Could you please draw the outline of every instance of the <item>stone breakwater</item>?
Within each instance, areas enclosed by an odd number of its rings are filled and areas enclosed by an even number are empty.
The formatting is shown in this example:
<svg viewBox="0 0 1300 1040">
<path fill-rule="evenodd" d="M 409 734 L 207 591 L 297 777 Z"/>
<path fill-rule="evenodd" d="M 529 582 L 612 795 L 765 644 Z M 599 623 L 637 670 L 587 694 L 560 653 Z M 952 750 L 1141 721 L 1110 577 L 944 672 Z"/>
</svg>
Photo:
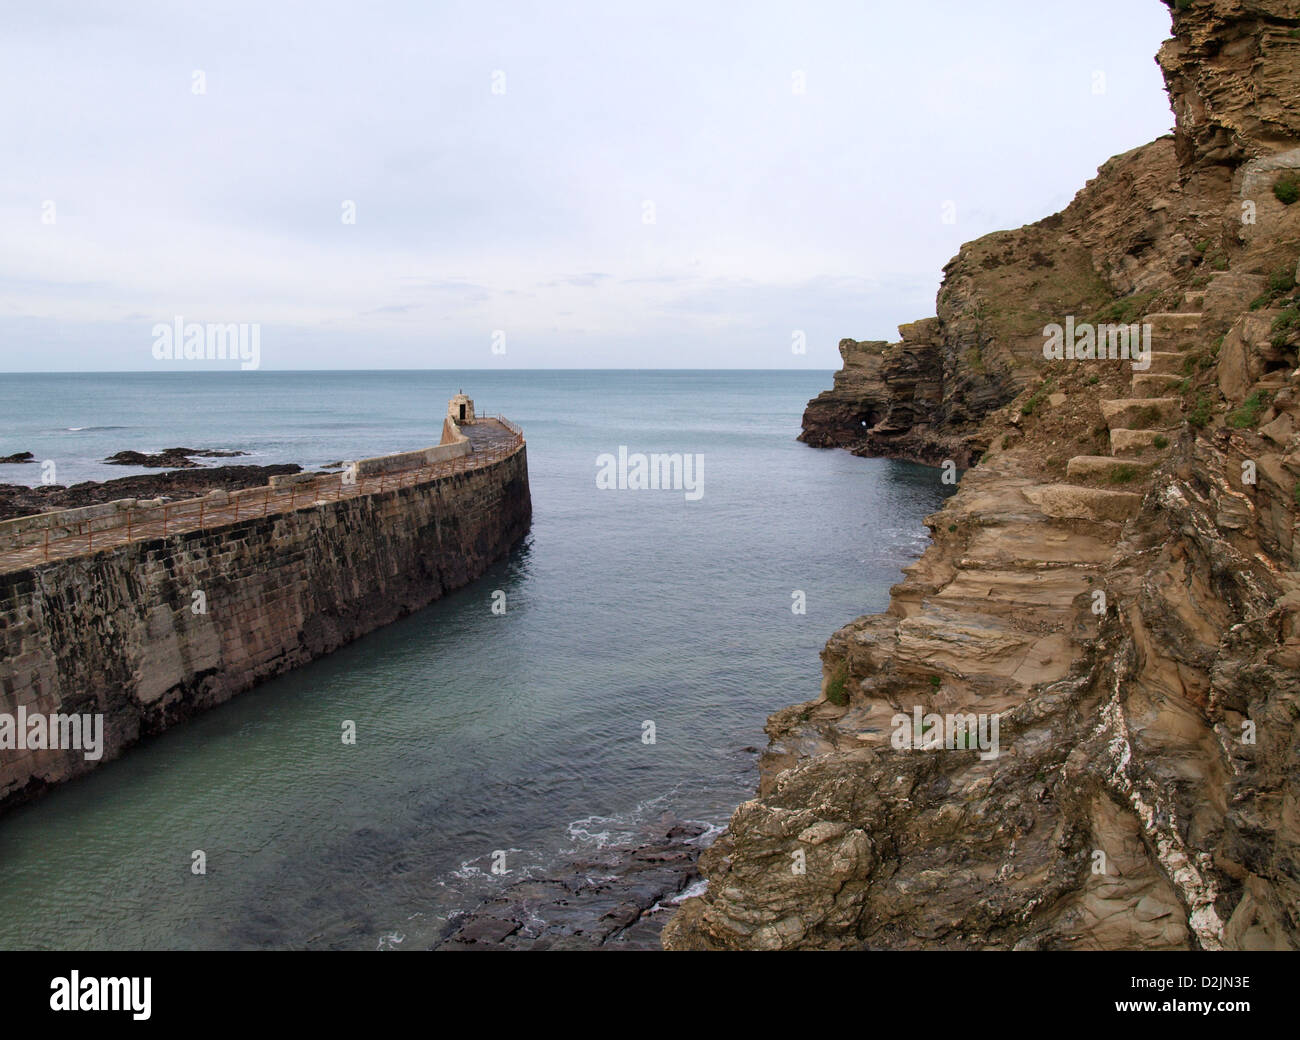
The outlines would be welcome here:
<svg viewBox="0 0 1300 1040">
<path fill-rule="evenodd" d="M 468 428 L 472 453 L 423 468 L 362 479 L 352 488 L 338 475 L 318 479 L 308 494 L 293 487 L 271 492 L 236 520 L 231 510 L 214 509 L 201 525 L 174 520 L 167 534 L 145 527 L 126 540 L 100 534 L 102 548 L 36 563 L 0 558 L 0 716 L 43 715 L 103 714 L 103 757 L 90 761 L 78 750 L 0 748 L 0 811 L 117 756 L 134 743 L 423 607 L 478 577 L 525 535 L 532 519 L 525 444 L 516 430 L 490 419 Z"/>
</svg>

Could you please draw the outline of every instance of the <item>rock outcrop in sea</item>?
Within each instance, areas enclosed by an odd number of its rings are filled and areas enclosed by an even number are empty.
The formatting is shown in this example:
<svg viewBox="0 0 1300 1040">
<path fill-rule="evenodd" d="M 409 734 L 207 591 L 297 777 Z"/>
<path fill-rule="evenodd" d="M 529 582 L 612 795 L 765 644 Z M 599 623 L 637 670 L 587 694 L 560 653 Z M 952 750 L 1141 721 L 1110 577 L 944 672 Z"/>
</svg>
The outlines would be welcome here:
<svg viewBox="0 0 1300 1040">
<path fill-rule="evenodd" d="M 1111 159 L 1061 214 L 967 244 L 947 266 L 934 317 L 902 327 L 899 343 L 841 341 L 844 368 L 805 413 L 802 440 L 870 455 L 970 466 L 955 496 L 927 520 L 933 543 L 893 590 L 888 611 L 848 623 L 824 647 L 822 696 L 771 716 L 758 797 L 738 807 L 726 832 L 700 859 L 708 891 L 685 902 L 663 931 L 665 948 L 1295 949 L 1300 946 L 1300 427 L 1300 0 L 1179 0 L 1169 3 L 1175 33 L 1158 54 L 1176 119 L 1176 134 Z M 1046 326 L 1137 326 L 1151 335 L 1150 359 L 1044 358 Z"/>
</svg>

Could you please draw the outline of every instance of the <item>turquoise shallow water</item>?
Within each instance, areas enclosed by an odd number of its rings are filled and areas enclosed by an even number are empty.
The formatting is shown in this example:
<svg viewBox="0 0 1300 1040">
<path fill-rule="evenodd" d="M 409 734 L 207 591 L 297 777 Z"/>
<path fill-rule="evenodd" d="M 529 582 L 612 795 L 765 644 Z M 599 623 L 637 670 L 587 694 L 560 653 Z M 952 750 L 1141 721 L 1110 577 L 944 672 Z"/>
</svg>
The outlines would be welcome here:
<svg viewBox="0 0 1300 1040">
<path fill-rule="evenodd" d="M 423 948 L 440 935 L 448 918 L 502 885 L 621 835 L 664 810 L 719 826 L 756 785 L 754 754 L 768 712 L 817 693 L 820 648 L 836 626 L 883 607 L 901 566 L 925 548 L 923 518 L 948 492 L 933 469 L 809 448 L 795 441 L 804 402 L 831 382 L 826 372 L 547 372 L 230 373 L 0 376 L 0 456 L 25 449 L 56 461 L 60 482 L 125 475 L 96 461 L 118 450 L 176 446 L 248 449 L 256 462 L 321 463 L 433 443 L 448 398 L 462 386 L 481 406 L 520 422 L 527 436 L 535 520 L 529 538 L 483 579 L 435 605 L 159 737 L 94 773 L 0 820 L 0 948 Z M 688 502 L 680 491 L 597 491 L 595 458 L 624 444 L 633 452 L 691 452 L 704 456 L 704 497 Z M 36 483 L 36 467 L 0 467 L 0 481 Z M 338 739 L 344 717 L 359 724 L 355 748 Z M 507 877 L 490 873 L 493 851 L 506 850 Z M 207 853 L 207 876 L 189 872 L 195 849 Z M 807 594 L 807 615 L 790 612 L 794 589 Z M 491 593 L 506 592 L 507 614 L 491 613 Z M 646 720 L 656 723 L 657 743 L 640 740 Z"/>
</svg>

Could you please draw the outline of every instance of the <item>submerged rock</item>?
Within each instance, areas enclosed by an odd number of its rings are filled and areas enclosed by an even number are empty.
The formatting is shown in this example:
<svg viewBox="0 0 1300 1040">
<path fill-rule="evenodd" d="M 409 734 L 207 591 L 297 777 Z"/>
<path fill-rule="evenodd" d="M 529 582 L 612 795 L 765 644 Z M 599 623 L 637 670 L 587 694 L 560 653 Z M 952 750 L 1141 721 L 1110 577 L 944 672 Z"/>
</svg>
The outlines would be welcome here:
<svg viewBox="0 0 1300 1040">
<path fill-rule="evenodd" d="M 547 877 L 520 881 L 453 923 L 453 931 L 433 948 L 443 950 L 503 949 L 658 949 L 660 931 L 673 905 L 700 878 L 696 866 L 700 841 L 709 831 L 703 824 L 684 822 L 665 815 L 632 844 L 607 848 L 567 863 L 563 869 Z"/>
</svg>

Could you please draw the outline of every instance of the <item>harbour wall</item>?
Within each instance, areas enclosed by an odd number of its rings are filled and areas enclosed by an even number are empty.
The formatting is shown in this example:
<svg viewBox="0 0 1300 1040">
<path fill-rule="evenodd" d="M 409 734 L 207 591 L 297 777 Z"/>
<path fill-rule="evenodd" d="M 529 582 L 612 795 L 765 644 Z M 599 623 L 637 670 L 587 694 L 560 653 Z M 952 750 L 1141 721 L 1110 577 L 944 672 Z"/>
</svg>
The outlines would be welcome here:
<svg viewBox="0 0 1300 1040">
<path fill-rule="evenodd" d="M 523 537 L 532 521 L 525 446 L 515 427 L 502 424 L 515 442 L 478 456 L 462 454 L 433 467 L 375 478 L 348 489 L 336 474 L 333 502 L 327 490 L 299 498 L 268 492 L 258 513 L 248 509 L 238 521 L 214 510 L 204 525 L 137 538 L 98 549 L 0 572 L 0 730 L 10 718 L 77 714 L 102 717 L 103 752 L 92 760 L 80 749 L 14 746 L 0 731 L 0 811 L 116 757 L 132 744 L 427 605 L 478 577 Z"/>
</svg>

